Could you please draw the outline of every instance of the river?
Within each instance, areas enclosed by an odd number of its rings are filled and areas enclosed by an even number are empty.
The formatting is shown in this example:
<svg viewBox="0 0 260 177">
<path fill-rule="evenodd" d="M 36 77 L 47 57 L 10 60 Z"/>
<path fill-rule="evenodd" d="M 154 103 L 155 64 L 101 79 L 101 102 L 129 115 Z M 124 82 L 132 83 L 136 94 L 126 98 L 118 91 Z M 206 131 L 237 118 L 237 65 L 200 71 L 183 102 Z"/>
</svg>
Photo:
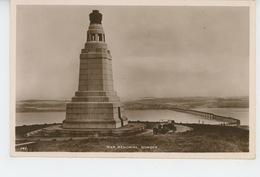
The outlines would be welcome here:
<svg viewBox="0 0 260 177">
<path fill-rule="evenodd" d="M 170 120 L 174 120 L 178 123 L 194 123 L 215 124 L 221 124 L 218 121 L 202 119 L 202 117 L 197 116 L 189 114 L 178 112 L 167 110 L 125 110 L 125 113 L 129 120 L 136 121 L 138 120 L 143 121 L 151 121 Z M 21 112 L 16 114 L 16 126 L 26 125 L 50 123 L 61 123 L 65 118 L 65 112 Z M 195 109 L 201 111 L 210 112 L 217 115 L 228 116 L 240 119 L 242 125 L 249 125 L 248 116 L 249 118 L 249 109 L 243 108 L 201 108 L 199 109 Z"/>
</svg>

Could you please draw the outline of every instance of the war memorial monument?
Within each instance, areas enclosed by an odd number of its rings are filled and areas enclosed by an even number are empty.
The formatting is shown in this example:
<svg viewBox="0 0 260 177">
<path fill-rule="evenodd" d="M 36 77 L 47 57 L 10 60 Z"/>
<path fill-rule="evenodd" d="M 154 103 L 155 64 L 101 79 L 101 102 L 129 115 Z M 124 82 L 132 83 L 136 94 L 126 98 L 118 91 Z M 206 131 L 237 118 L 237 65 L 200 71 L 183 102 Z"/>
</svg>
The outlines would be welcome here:
<svg viewBox="0 0 260 177">
<path fill-rule="evenodd" d="M 46 136 L 89 136 L 94 135 L 98 136 L 103 135 L 110 135 L 115 134 L 120 135 L 139 132 L 143 130 L 145 126 L 138 124 L 128 125 L 128 120 L 124 113 L 124 107 L 119 98 L 114 90 L 112 70 L 112 58 L 105 41 L 105 34 L 102 25 L 102 14 L 97 10 L 93 10 L 93 12 L 89 14 L 90 24 L 87 33 L 87 41 L 84 48 L 81 52 L 80 57 L 80 66 L 78 90 L 72 98 L 71 102 L 67 103 L 66 108 L 66 117 L 62 124 L 62 126 L 57 128 L 57 126 L 45 128 L 44 131 Z"/>
<path fill-rule="evenodd" d="M 95 10 L 90 15 L 90 25 L 87 34 L 87 41 L 80 55 L 80 62 L 79 83 L 78 90 L 72 100 L 72 102 L 67 104 L 66 111 L 66 118 L 63 122 L 63 128 L 118 128 L 127 124 L 127 119 L 124 115 L 123 105 L 119 100 L 119 98 L 114 90 L 113 84 L 112 67 L 112 58 L 105 42 L 105 36 L 101 22 L 102 18 L 102 14 Z"/>
</svg>

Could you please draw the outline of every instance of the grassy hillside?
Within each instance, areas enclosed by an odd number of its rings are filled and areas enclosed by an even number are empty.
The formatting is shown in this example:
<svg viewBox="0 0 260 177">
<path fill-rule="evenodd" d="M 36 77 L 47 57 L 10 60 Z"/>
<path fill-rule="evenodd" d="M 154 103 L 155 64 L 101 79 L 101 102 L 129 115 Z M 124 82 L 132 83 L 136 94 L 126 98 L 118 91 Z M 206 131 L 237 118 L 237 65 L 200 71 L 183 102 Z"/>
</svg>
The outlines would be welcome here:
<svg viewBox="0 0 260 177">
<path fill-rule="evenodd" d="M 235 127 L 228 127 L 212 125 L 188 124 L 181 124 L 193 128 L 192 131 L 181 133 L 172 133 L 153 135 L 151 128 L 155 125 L 152 123 L 151 125 L 147 125 L 147 133 L 132 136 L 122 137 L 94 137 L 82 139 L 75 139 L 61 140 L 57 139 L 49 141 L 38 141 L 34 151 L 42 152 L 51 151 L 74 152 L 249 152 L 249 131 Z M 131 147 L 129 148 L 119 148 L 121 147 Z M 141 148 L 143 147 L 153 147 L 151 148 Z"/>
</svg>

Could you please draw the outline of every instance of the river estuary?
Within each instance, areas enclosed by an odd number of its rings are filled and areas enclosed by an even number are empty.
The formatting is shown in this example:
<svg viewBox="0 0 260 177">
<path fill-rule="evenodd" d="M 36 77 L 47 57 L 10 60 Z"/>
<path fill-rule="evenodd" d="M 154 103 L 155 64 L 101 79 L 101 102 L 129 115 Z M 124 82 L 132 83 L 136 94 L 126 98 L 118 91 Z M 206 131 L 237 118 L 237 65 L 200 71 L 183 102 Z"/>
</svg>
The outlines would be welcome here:
<svg viewBox="0 0 260 177">
<path fill-rule="evenodd" d="M 125 110 L 125 113 L 129 120 L 134 121 L 140 120 L 141 121 L 151 121 L 170 120 L 174 120 L 178 123 L 194 123 L 215 124 L 220 124 L 220 122 L 213 120 L 206 120 L 201 117 L 189 114 L 178 112 L 167 110 Z M 50 123 L 61 123 L 65 118 L 65 112 L 21 112 L 16 114 L 16 126 L 26 125 Z M 207 112 L 223 116 L 228 116 L 239 119 L 241 121 L 241 125 L 249 125 L 249 108 L 201 108 L 196 110 Z"/>
</svg>

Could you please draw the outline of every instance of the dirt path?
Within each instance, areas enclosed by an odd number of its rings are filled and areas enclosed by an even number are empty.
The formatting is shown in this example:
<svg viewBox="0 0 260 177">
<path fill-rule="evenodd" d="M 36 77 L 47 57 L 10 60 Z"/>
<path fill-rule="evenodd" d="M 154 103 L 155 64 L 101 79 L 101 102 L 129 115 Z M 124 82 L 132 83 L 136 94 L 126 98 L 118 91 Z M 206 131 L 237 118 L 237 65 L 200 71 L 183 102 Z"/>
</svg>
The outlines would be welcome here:
<svg viewBox="0 0 260 177">
<path fill-rule="evenodd" d="M 180 133 L 194 130 L 190 127 L 182 125 L 174 125 L 176 126 L 176 130 L 175 133 Z M 151 129 L 145 129 L 144 132 L 140 133 L 137 135 L 135 136 L 144 136 L 142 135 L 148 136 L 153 134 L 153 130 Z M 172 133 L 172 131 L 168 132 L 171 133 Z"/>
<path fill-rule="evenodd" d="M 185 132 L 193 130 L 192 128 L 187 126 L 181 125 L 175 125 L 177 129 L 175 133 L 178 133 Z"/>
<path fill-rule="evenodd" d="M 22 139 L 18 138 L 17 140 L 23 140 L 27 139 L 29 141 L 38 141 L 36 140 L 47 141 L 57 140 L 61 141 L 72 140 L 70 139 L 77 140 L 87 139 L 90 137 L 37 137 L 31 136 L 33 137 L 20 138 Z M 180 133 L 189 131 L 193 130 L 192 128 L 187 126 L 181 125 L 179 125 L 175 124 L 176 128 L 175 134 L 176 133 Z M 153 130 L 151 129 L 146 129 L 141 133 L 139 133 L 134 136 L 149 136 L 153 135 Z M 172 131 L 168 132 L 171 133 L 172 133 Z"/>
</svg>

